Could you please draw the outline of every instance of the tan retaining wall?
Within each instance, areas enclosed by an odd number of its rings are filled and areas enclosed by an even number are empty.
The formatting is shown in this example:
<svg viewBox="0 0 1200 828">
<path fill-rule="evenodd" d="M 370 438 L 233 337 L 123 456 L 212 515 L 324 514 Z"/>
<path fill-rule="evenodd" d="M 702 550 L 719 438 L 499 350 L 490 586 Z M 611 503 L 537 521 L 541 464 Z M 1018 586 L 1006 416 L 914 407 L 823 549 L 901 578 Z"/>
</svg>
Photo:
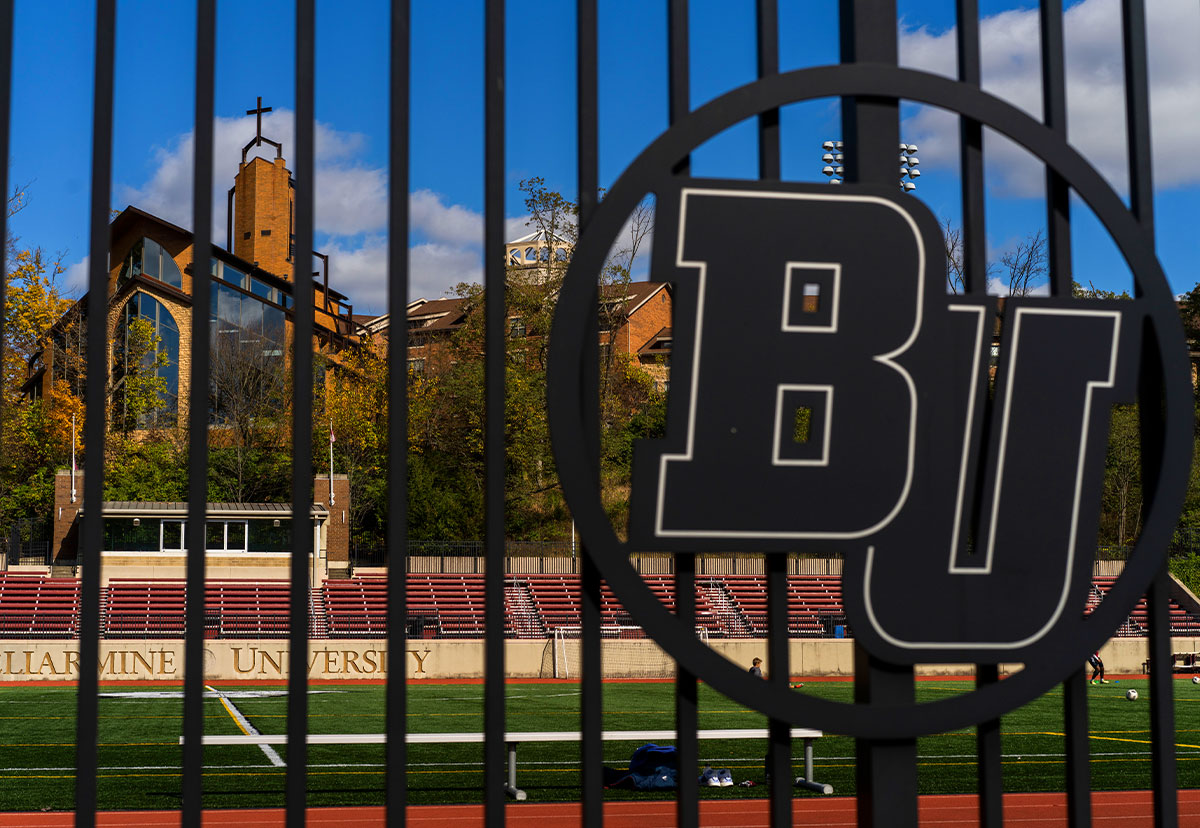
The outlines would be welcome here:
<svg viewBox="0 0 1200 828">
<path fill-rule="evenodd" d="M 184 665 L 184 641 L 172 640 L 101 641 L 101 680 L 182 680 Z M 278 640 L 206 640 L 206 678 L 210 680 L 276 680 L 288 677 L 288 641 Z M 78 641 L 36 640 L 0 642 L 0 681 L 63 680 L 78 679 Z M 382 679 L 391 667 L 385 640 L 330 640 L 310 641 L 307 670 L 311 679 Z M 409 679 L 482 678 L 485 646 L 483 640 L 415 640 L 408 644 L 405 663 Z M 790 642 L 791 674 L 803 676 L 848 676 L 853 674 L 853 640 L 794 640 Z M 604 641 L 605 675 L 662 675 L 663 655 L 651 641 Z M 518 678 L 553 677 L 555 642 L 544 640 L 509 640 L 505 642 L 507 676 Z M 1109 674 L 1144 673 L 1147 639 L 1113 639 L 1100 651 Z M 767 658 L 766 640 L 757 639 L 710 641 L 712 648 L 740 666 L 748 667 L 753 657 Z M 917 672 L 924 675 L 960 675 L 972 673 L 970 665 L 922 665 Z M 1200 638 L 1174 638 L 1173 653 L 1200 652 Z"/>
</svg>

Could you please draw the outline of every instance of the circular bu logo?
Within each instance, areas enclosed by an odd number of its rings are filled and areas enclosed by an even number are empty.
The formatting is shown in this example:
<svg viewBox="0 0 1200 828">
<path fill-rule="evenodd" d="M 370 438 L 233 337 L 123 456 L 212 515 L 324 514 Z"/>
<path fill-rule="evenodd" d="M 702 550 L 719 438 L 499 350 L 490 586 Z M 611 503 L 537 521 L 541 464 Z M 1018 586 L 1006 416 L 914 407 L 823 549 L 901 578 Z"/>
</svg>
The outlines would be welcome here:
<svg viewBox="0 0 1200 828">
<path fill-rule="evenodd" d="M 653 142 L 620 177 L 580 239 L 561 292 L 550 343 L 549 404 L 553 444 L 564 491 L 587 547 L 628 612 L 677 661 L 717 690 L 776 719 L 858 736 L 900 739 L 995 719 L 1058 684 L 1117 629 L 1159 570 L 1187 482 L 1192 434 L 1190 372 L 1175 302 L 1146 233 L 1096 171 L 1052 132 L 1019 110 L 973 87 L 921 72 L 868 65 L 842 65 L 795 71 L 741 87 L 690 114 Z M 847 95 L 904 98 L 944 107 L 1001 132 L 1035 154 L 1068 183 L 1104 224 L 1134 275 L 1137 299 L 1103 301 L 1064 297 L 1012 298 L 1006 302 L 998 371 L 988 372 L 998 300 L 982 295 L 946 296 L 944 247 L 937 220 L 922 204 L 891 189 L 677 178 L 670 173 L 677 161 L 721 130 L 764 111 L 805 99 Z M 834 553 L 844 557 L 843 597 L 857 640 L 873 655 L 887 663 L 1023 663 L 1010 679 L 932 703 L 859 706 L 828 701 L 758 681 L 708 648 L 660 604 L 628 561 L 631 550 L 691 554 L 714 551 Z M 635 447 L 627 543 L 619 540 L 603 510 L 586 432 L 587 339 L 604 259 L 631 210 L 649 193 L 656 205 L 652 276 L 675 285 L 671 395 L 666 436 Z M 1116 585 L 1086 620 L 1111 406 L 1140 401 L 1155 484 L 1140 539 Z"/>
</svg>

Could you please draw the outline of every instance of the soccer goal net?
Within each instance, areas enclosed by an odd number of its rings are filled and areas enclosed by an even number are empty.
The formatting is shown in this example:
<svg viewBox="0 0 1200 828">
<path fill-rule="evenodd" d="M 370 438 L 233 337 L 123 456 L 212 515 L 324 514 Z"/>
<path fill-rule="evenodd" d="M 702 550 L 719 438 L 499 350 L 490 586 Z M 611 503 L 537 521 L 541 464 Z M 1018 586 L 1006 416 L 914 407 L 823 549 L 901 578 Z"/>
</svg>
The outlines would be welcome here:
<svg viewBox="0 0 1200 828">
<path fill-rule="evenodd" d="M 675 675 L 675 662 L 639 626 L 603 625 L 601 629 L 601 655 L 603 675 L 608 678 L 669 678 Z M 563 678 L 580 678 L 582 670 L 581 626 L 560 626 L 555 628 L 544 653 L 541 674 L 546 677 Z M 707 643 L 709 638 L 707 628 L 696 627 L 697 638 Z"/>
</svg>

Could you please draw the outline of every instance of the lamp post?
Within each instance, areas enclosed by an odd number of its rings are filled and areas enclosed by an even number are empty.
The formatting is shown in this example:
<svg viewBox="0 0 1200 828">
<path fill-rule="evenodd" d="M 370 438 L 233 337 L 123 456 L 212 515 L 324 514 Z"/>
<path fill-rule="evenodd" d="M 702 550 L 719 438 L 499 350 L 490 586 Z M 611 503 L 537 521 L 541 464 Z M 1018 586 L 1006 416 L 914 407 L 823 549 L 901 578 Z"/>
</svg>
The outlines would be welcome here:
<svg viewBox="0 0 1200 828">
<path fill-rule="evenodd" d="M 900 143 L 899 167 L 900 187 L 906 192 L 913 192 L 916 188 L 915 179 L 920 178 L 919 159 L 917 155 L 918 145 Z M 844 142 L 829 140 L 822 143 L 823 154 L 822 158 L 823 166 L 822 171 L 829 179 L 830 184 L 841 184 L 844 180 Z"/>
</svg>

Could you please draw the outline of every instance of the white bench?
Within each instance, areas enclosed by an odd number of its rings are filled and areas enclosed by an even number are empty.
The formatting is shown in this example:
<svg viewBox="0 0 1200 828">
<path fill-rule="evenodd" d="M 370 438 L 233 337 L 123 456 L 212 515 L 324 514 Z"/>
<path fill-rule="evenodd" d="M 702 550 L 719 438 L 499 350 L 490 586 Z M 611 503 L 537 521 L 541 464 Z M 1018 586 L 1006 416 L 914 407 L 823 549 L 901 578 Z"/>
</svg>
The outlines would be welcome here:
<svg viewBox="0 0 1200 828">
<path fill-rule="evenodd" d="M 542 731 L 538 732 L 505 732 L 504 737 L 508 752 L 506 793 L 518 800 L 526 800 L 526 792 L 516 787 L 517 745 L 527 742 L 538 743 L 580 741 L 583 735 L 578 731 Z M 832 794 L 833 786 L 813 780 L 813 741 L 824 734 L 818 730 L 794 728 L 790 731 L 792 739 L 802 739 L 804 744 L 804 775 L 793 780 L 796 786 L 826 794 Z M 204 735 L 202 741 L 206 745 L 285 745 L 289 738 L 284 734 L 238 734 L 234 735 Z M 677 738 L 676 730 L 637 730 L 601 731 L 602 741 L 626 741 L 651 742 L 672 741 Z M 485 741 L 484 733 L 406 733 L 406 744 L 481 743 Z M 342 744 L 386 744 L 386 734 L 307 734 L 307 745 Z M 719 729 L 697 730 L 699 740 L 767 739 L 770 731 L 763 729 Z"/>
</svg>

